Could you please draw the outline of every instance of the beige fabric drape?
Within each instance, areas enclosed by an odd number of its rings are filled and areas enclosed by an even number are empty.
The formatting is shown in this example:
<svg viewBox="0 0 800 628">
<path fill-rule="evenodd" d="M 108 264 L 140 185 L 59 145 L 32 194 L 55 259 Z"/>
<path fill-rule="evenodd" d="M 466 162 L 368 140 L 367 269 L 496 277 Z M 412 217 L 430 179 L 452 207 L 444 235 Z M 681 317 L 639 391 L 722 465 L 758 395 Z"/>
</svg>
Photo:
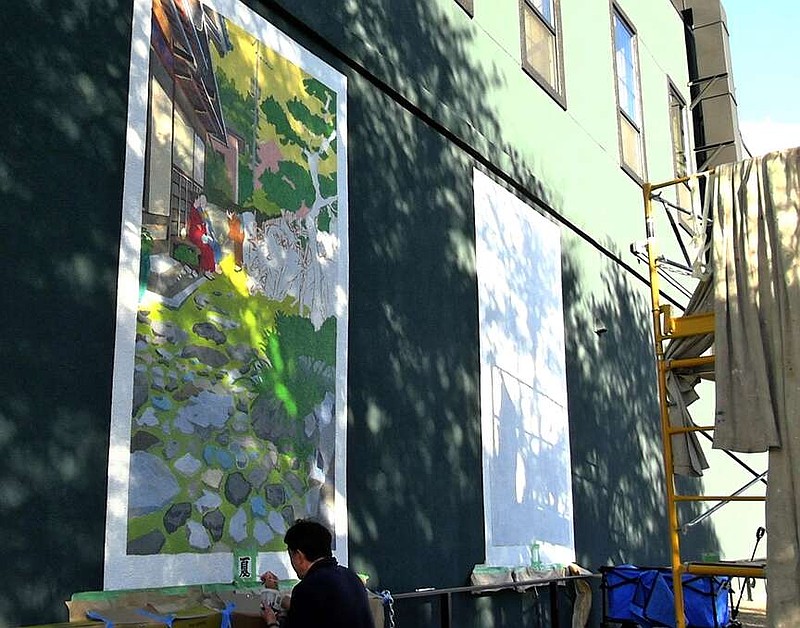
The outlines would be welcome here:
<svg viewBox="0 0 800 628">
<path fill-rule="evenodd" d="M 772 628 L 800 628 L 800 474 L 800 381 L 797 370 L 800 365 L 800 147 L 719 167 L 710 184 L 714 207 L 713 258 L 715 290 L 716 412 L 715 447 L 742 452 L 769 451 L 769 481 L 767 493 L 766 514 L 768 537 L 767 576 L 768 620 Z"/>
<path fill-rule="evenodd" d="M 666 372 L 666 378 L 669 420 L 671 425 L 686 427 L 695 425 L 688 407 L 699 398 L 695 389 L 700 380 L 698 369 L 686 368 L 684 369 L 671 369 Z M 702 476 L 703 470 L 709 467 L 708 463 L 695 432 L 672 435 L 673 466 L 675 474 L 695 477 Z M 701 336 L 690 336 L 671 340 L 665 351 L 665 360 L 691 358 L 703 355 L 713 344 L 713 334 Z M 714 306 L 713 285 L 710 279 L 705 279 L 697 287 L 683 314 L 688 315 L 712 311 Z"/>
</svg>

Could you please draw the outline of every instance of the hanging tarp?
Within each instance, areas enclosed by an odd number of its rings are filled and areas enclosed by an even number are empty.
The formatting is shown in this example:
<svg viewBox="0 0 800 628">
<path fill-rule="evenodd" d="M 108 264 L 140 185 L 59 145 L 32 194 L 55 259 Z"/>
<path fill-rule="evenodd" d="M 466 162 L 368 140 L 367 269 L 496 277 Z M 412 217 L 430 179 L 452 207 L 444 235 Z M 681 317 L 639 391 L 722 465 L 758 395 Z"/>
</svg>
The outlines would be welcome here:
<svg viewBox="0 0 800 628">
<path fill-rule="evenodd" d="M 800 625 L 800 462 L 800 380 L 797 369 L 800 364 L 800 147 L 716 168 L 710 190 L 714 213 L 713 242 L 713 265 L 715 293 L 716 409 L 714 447 L 741 452 L 769 451 L 769 479 L 766 508 L 769 548 L 767 562 L 768 618 L 772 628 L 795 628 Z"/>
<path fill-rule="evenodd" d="M 695 388 L 700 380 L 699 368 L 683 368 L 681 369 L 669 369 L 666 373 L 666 380 L 670 425 L 674 427 L 691 427 L 694 423 L 688 407 L 699 398 Z M 696 477 L 701 475 L 709 466 L 696 434 L 692 432 L 672 435 L 673 466 L 675 474 Z M 673 360 L 698 357 L 705 354 L 713 343 L 713 334 L 676 338 L 670 341 L 665 351 L 665 360 Z M 686 315 L 698 314 L 712 311 L 714 306 L 712 284 L 709 279 L 704 279 L 697 287 L 684 313 Z"/>
</svg>

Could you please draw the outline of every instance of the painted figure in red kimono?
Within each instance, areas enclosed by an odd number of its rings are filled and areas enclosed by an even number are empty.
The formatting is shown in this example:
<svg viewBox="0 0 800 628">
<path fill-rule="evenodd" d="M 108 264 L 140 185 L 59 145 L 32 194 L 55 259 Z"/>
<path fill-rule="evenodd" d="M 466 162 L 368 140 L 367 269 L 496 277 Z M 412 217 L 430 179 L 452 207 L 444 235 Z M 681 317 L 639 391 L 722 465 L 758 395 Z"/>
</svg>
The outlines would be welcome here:
<svg viewBox="0 0 800 628">
<path fill-rule="evenodd" d="M 206 211 L 207 201 L 205 195 L 199 195 L 190 208 L 187 225 L 187 238 L 198 248 L 200 255 L 199 263 L 202 271 L 213 277 L 213 272 L 219 272 L 219 267 L 215 255 L 213 234 L 210 230 Z"/>
</svg>

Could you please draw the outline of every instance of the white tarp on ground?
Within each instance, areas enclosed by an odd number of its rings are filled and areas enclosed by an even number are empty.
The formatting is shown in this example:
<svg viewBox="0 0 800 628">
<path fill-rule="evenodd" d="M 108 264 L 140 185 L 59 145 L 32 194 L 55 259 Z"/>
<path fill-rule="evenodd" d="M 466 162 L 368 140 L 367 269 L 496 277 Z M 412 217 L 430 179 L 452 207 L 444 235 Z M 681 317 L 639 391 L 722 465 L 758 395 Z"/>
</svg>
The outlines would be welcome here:
<svg viewBox="0 0 800 628">
<path fill-rule="evenodd" d="M 716 409 L 715 447 L 742 452 L 769 451 L 769 478 L 766 513 L 769 547 L 767 561 L 767 596 L 769 625 L 774 628 L 797 628 L 800 624 L 800 455 L 800 381 L 797 370 L 800 366 L 800 147 L 718 167 L 710 182 L 714 215 L 713 254 L 715 294 Z"/>
</svg>

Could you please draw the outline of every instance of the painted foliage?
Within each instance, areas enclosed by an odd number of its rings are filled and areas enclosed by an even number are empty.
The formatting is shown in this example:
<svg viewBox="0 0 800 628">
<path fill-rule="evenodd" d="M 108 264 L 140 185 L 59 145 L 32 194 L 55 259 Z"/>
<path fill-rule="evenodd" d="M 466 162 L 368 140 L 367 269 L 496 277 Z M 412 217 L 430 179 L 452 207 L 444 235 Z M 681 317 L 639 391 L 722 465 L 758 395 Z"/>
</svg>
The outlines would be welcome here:
<svg viewBox="0 0 800 628">
<path fill-rule="evenodd" d="M 115 499 L 113 485 L 124 491 L 124 547 L 115 547 L 128 557 L 231 553 L 244 545 L 262 553 L 283 552 L 282 534 L 296 517 L 316 516 L 336 528 L 344 497 L 343 422 L 346 368 L 346 186 L 344 150 L 344 79 L 238 2 L 219 0 L 211 5 L 191 0 L 148 0 L 150 28 L 144 151 L 141 157 L 140 243 L 133 365 L 126 386 L 118 367 L 115 373 L 115 402 L 121 400 L 117 387 L 128 390 L 126 483 L 109 483 L 109 504 Z M 122 534 L 112 529 L 116 516 L 108 521 L 112 540 Z M 223 566 L 199 578 L 212 579 Z M 114 469 L 113 424 L 111 474 Z M 126 176 L 136 176 L 127 163 Z"/>
</svg>

